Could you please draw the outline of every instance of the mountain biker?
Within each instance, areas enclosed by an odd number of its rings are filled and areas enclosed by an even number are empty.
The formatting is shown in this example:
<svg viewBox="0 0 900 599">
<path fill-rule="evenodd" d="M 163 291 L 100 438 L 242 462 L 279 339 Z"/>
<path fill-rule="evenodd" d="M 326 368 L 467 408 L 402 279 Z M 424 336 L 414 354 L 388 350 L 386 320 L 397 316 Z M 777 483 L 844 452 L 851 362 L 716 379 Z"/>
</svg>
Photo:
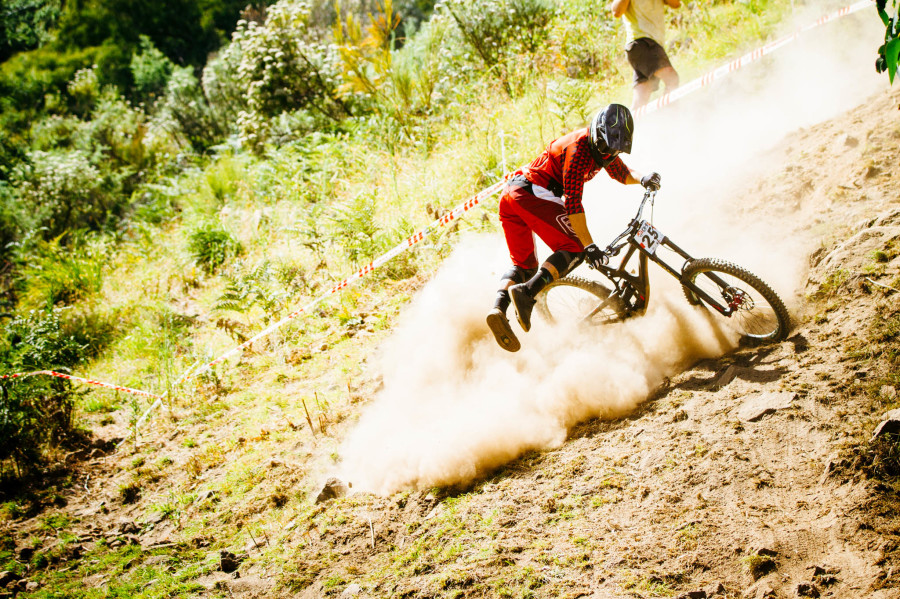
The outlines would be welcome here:
<svg viewBox="0 0 900 599">
<path fill-rule="evenodd" d="M 615 18 L 622 18 L 626 31 L 626 56 L 634 72 L 633 83 L 634 96 L 631 109 L 636 110 L 648 103 L 652 93 L 658 89 L 660 78 L 665 84 L 667 94 L 679 86 L 679 75 L 672 65 L 664 49 L 665 39 L 665 7 L 676 9 L 681 6 L 681 0 L 613 0 L 610 6 Z"/>
<path fill-rule="evenodd" d="M 603 169 L 622 184 L 642 184 L 645 188 L 659 189 L 661 178 L 656 171 L 644 176 L 626 166 L 618 154 L 631 152 L 634 121 L 629 109 L 619 104 L 611 104 L 597 113 L 588 127 L 561 137 L 549 144 L 543 153 L 527 167 L 516 173 L 507 182 L 500 197 L 499 216 L 513 265 L 502 277 L 494 307 L 487 317 L 487 324 L 501 347 L 513 353 L 521 348 L 507 318 L 506 311 L 512 301 L 522 330 L 530 330 L 530 318 L 537 294 L 550 282 L 566 274 L 585 259 L 594 267 L 608 262 L 608 257 L 593 241 L 586 223 L 582 201 L 583 185 Z M 533 234 L 541 238 L 553 252 L 539 268 Z"/>
</svg>

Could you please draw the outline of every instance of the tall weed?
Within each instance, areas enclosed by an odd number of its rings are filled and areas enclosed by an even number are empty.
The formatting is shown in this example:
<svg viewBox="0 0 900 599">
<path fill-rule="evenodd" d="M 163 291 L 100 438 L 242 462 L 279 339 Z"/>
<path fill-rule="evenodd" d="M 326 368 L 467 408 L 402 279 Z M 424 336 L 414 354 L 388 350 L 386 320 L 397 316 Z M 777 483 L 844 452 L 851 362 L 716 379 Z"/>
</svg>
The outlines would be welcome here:
<svg viewBox="0 0 900 599">
<path fill-rule="evenodd" d="M 244 179 L 244 173 L 241 164 L 232 156 L 226 155 L 221 157 L 212 164 L 205 170 L 204 175 L 206 183 L 213 197 L 219 204 L 233 197 L 239 188 L 239 183 Z"/>
</svg>

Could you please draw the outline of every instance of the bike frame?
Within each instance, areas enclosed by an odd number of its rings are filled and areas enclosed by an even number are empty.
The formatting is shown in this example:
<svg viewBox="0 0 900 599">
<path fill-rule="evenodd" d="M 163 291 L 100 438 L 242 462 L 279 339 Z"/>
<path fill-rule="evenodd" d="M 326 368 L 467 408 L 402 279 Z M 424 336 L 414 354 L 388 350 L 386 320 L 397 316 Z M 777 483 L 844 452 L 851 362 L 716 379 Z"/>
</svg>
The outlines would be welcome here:
<svg viewBox="0 0 900 599">
<path fill-rule="evenodd" d="M 647 190 L 644 195 L 636 215 L 625 230 L 608 245 L 605 251 L 610 256 L 616 256 L 627 246 L 627 250 L 618 267 L 600 266 L 598 270 L 614 284 L 616 290 L 586 317 L 588 319 L 614 301 L 622 301 L 627 315 L 640 313 L 646 309 L 650 294 L 650 286 L 648 265 L 651 260 L 678 280 L 680 284 L 689 289 L 699 298 L 725 316 L 730 316 L 738 309 L 736 304 L 725 305 L 683 277 L 684 267 L 694 258 L 652 226 L 652 213 L 650 221 L 641 219 L 642 213 L 648 201 L 653 207 L 657 191 Z M 664 247 L 685 259 L 679 269 L 667 262 L 657 254 L 657 249 Z M 707 273 L 707 276 L 722 288 L 728 288 L 728 284 L 715 273 Z M 636 254 L 638 258 L 637 274 L 632 274 L 629 270 L 629 264 Z"/>
</svg>

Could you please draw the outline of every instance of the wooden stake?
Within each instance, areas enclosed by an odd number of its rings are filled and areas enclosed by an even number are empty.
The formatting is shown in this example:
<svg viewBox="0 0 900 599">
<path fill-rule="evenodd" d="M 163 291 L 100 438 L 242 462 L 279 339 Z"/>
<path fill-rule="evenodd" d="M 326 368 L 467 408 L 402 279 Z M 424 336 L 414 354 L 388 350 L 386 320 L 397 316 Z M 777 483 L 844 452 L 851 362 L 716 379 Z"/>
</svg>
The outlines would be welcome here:
<svg viewBox="0 0 900 599">
<path fill-rule="evenodd" d="M 305 411 L 308 424 L 314 437 L 316 436 L 312 420 L 305 402 L 305 398 L 301 398 L 302 403 Z"/>
</svg>

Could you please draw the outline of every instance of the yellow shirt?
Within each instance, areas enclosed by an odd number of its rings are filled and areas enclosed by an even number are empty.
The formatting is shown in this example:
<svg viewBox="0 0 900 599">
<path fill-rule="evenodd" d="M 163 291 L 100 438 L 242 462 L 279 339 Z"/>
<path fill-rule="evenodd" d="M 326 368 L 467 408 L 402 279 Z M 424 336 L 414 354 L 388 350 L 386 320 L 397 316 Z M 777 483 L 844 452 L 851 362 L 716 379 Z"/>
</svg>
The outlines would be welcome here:
<svg viewBox="0 0 900 599">
<path fill-rule="evenodd" d="M 663 0 L 630 0 L 627 8 L 622 17 L 626 28 L 626 44 L 643 37 L 651 38 L 664 48 L 665 36 L 665 25 L 664 4 Z"/>
</svg>

